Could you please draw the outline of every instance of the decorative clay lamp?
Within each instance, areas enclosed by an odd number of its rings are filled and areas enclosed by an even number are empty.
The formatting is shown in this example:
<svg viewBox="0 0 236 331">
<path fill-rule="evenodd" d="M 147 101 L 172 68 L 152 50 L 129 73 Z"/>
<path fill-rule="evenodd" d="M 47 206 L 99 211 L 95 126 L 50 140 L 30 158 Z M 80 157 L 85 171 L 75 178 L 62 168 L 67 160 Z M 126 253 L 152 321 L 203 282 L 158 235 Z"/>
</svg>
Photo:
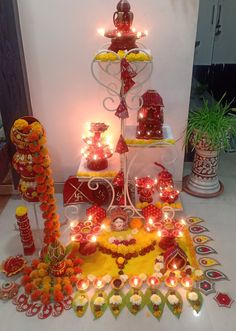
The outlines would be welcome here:
<svg viewBox="0 0 236 331">
<path fill-rule="evenodd" d="M 120 50 L 127 51 L 138 47 L 136 43 L 136 40 L 141 38 L 145 36 L 146 34 L 142 32 L 135 32 L 135 29 L 131 28 L 133 21 L 134 15 L 130 9 L 131 7 L 127 0 L 120 0 L 117 6 L 117 10 L 113 16 L 113 21 L 115 28 L 114 30 L 111 30 L 104 33 L 104 36 L 111 39 L 111 44 L 108 49 L 112 51 L 117 52 Z"/>
</svg>

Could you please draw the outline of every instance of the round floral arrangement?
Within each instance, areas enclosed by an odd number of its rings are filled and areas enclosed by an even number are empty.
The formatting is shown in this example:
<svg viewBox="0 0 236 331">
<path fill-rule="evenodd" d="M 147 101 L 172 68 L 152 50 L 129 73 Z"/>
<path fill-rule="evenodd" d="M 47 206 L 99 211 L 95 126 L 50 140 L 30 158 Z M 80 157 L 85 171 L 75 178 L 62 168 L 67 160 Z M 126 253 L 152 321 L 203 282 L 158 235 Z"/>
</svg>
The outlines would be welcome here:
<svg viewBox="0 0 236 331">
<path fill-rule="evenodd" d="M 84 295 L 80 295 L 74 300 L 74 304 L 77 306 L 84 307 L 88 302 L 87 296 L 86 298 Z"/>
<path fill-rule="evenodd" d="M 197 293 L 193 291 L 191 293 L 190 291 L 187 295 L 189 300 L 192 301 L 197 301 L 199 298 Z"/>
<path fill-rule="evenodd" d="M 26 295 L 30 297 L 32 301 L 40 301 L 46 305 L 52 302 L 61 302 L 66 296 L 70 296 L 73 292 L 73 287 L 76 283 L 78 279 L 77 279 L 76 275 L 82 272 L 80 266 L 82 263 L 81 259 L 78 258 L 73 261 L 70 259 L 65 259 L 66 268 L 64 277 L 55 277 L 51 276 L 49 271 L 50 269 L 48 263 L 41 262 L 38 260 L 33 260 L 30 266 L 26 265 L 23 271 L 24 275 L 21 280 L 21 284 L 23 285 Z"/>
<path fill-rule="evenodd" d="M 102 297 L 98 296 L 94 301 L 94 305 L 96 306 L 100 306 L 100 307 L 105 304 L 105 299 Z"/>
<path fill-rule="evenodd" d="M 177 305 L 179 302 L 179 300 L 177 296 L 173 294 L 169 294 L 171 295 L 168 295 L 167 299 L 170 304 L 173 305 Z"/>
<path fill-rule="evenodd" d="M 135 294 L 131 296 L 130 299 L 131 304 L 134 305 L 140 306 L 142 302 L 142 297 L 139 295 L 137 294 Z"/>
<path fill-rule="evenodd" d="M 116 294 L 117 295 L 112 295 L 109 300 L 109 303 L 115 305 L 120 305 L 122 302 L 122 298 L 121 296 Z"/>
<path fill-rule="evenodd" d="M 156 294 L 152 294 L 150 298 L 150 299 L 154 306 L 155 305 L 160 305 L 162 301 L 160 296 Z"/>
</svg>

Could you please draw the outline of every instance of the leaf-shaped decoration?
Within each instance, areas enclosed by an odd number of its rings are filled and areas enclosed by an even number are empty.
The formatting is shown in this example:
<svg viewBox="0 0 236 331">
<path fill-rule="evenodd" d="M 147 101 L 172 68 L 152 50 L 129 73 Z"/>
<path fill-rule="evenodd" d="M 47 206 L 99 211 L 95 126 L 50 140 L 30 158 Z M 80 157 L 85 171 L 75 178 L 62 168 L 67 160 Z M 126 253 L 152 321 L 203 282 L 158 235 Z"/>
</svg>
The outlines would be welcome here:
<svg viewBox="0 0 236 331">
<path fill-rule="evenodd" d="M 193 240 L 195 244 L 206 244 L 208 242 L 214 240 L 210 237 L 205 235 L 197 235 L 193 237 Z"/>
<path fill-rule="evenodd" d="M 103 316 L 103 315 L 107 308 L 107 295 L 105 291 L 99 290 L 98 292 L 97 290 L 91 299 L 90 304 L 91 310 L 94 316 L 94 318 L 95 320 Z M 96 299 L 99 298 L 99 297 L 104 299 L 104 303 L 101 305 L 96 305 Z"/>
<path fill-rule="evenodd" d="M 161 319 L 163 312 L 165 304 L 165 298 L 161 292 L 158 289 L 152 290 L 149 288 L 148 287 L 145 293 L 145 301 L 149 310 L 152 314 L 153 316 L 159 320 Z M 158 295 L 161 299 L 161 303 L 158 305 L 153 304 L 152 300 L 151 302 L 151 296 L 154 294 Z"/>
<path fill-rule="evenodd" d="M 72 304 L 72 306 L 78 318 L 79 317 L 83 317 L 86 312 L 88 307 L 89 301 L 89 299 L 87 293 L 85 292 L 78 291 L 75 295 Z M 83 306 L 82 304 L 83 302 L 84 304 Z M 80 304 L 78 304 L 79 302 Z"/>
<path fill-rule="evenodd" d="M 108 305 L 114 317 L 117 318 L 125 306 L 125 297 L 122 291 L 120 290 L 116 290 L 114 289 L 109 293 L 108 298 Z M 110 302 L 110 299 L 114 296 L 120 296 L 122 300 L 123 301 L 119 304 L 114 303 Z"/>
<path fill-rule="evenodd" d="M 203 257 L 204 258 L 200 258 L 198 261 L 201 266 L 206 267 L 211 267 L 216 265 L 220 265 L 220 262 L 215 259 L 207 257 Z"/>
<path fill-rule="evenodd" d="M 169 290 L 166 294 L 165 298 L 166 302 L 167 305 L 171 312 L 179 319 L 182 312 L 183 306 L 183 301 L 181 296 L 178 291 L 174 290 Z M 171 295 L 175 295 L 178 299 L 178 303 L 174 304 L 171 304 L 168 299 L 168 297 Z"/>
<path fill-rule="evenodd" d="M 204 222 L 204 220 L 200 218 L 196 217 L 190 217 L 186 218 L 186 220 L 187 224 L 192 225 L 193 224 L 197 224 L 203 222 Z"/>
<path fill-rule="evenodd" d="M 198 313 L 199 313 L 202 307 L 203 303 L 203 299 L 202 295 L 199 290 L 195 289 L 193 289 L 188 291 L 187 290 L 186 295 L 187 301 L 189 302 L 193 309 L 194 310 Z M 196 293 L 198 297 L 198 299 L 196 300 L 191 300 L 189 293 Z"/>
<path fill-rule="evenodd" d="M 143 292 L 139 289 L 130 289 L 126 295 L 125 299 L 127 308 L 128 308 L 130 312 L 134 315 L 135 315 L 141 311 L 145 305 L 145 300 Z M 133 304 L 130 300 L 133 295 L 137 295 L 141 297 L 141 303 L 139 304 Z"/>
</svg>

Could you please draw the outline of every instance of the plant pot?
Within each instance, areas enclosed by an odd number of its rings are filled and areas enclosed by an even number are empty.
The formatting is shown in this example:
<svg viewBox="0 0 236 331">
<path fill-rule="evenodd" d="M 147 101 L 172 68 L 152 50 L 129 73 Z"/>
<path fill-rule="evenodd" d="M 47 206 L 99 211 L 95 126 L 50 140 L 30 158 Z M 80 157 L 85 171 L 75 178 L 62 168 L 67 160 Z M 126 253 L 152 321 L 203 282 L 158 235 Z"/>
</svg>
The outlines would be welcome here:
<svg viewBox="0 0 236 331">
<path fill-rule="evenodd" d="M 223 184 L 219 180 L 216 172 L 217 172 L 219 157 L 219 151 L 214 151 L 203 148 L 196 147 L 195 152 L 194 159 L 192 167 L 192 173 L 184 178 L 183 186 L 183 190 L 191 195 L 204 198 L 208 198 L 215 197 L 219 195 L 223 192 Z"/>
</svg>

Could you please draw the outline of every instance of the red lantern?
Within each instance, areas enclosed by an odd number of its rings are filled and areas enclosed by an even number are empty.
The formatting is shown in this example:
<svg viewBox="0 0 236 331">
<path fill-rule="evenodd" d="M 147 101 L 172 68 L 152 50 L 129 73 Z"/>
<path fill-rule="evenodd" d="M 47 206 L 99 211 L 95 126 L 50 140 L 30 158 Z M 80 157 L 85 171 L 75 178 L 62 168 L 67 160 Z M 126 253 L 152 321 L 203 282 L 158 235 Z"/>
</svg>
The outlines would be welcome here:
<svg viewBox="0 0 236 331">
<path fill-rule="evenodd" d="M 174 185 L 173 178 L 172 174 L 162 165 L 156 162 L 154 164 L 161 168 L 163 170 L 158 174 L 157 183 L 157 190 L 161 192 L 162 191 L 166 188 L 168 187 L 172 187 L 172 189 Z"/>
</svg>

